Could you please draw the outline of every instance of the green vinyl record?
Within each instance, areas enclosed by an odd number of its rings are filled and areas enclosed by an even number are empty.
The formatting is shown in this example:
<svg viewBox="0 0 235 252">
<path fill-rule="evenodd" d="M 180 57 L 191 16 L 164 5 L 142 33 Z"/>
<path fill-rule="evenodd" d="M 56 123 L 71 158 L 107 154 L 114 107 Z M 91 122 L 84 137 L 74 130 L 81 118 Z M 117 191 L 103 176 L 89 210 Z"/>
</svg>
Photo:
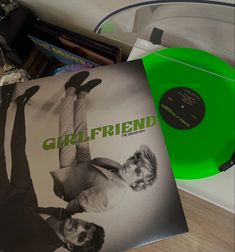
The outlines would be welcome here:
<svg viewBox="0 0 235 252">
<path fill-rule="evenodd" d="M 232 166 L 233 162 L 228 163 L 234 153 L 235 137 L 235 72 L 233 68 L 221 59 L 209 53 L 197 49 L 185 48 L 171 48 L 160 50 L 146 56 L 142 59 L 160 123 L 166 143 L 175 177 L 179 179 L 194 179 L 207 177 L 217 174 L 221 171 L 221 167 L 227 167 Z"/>
</svg>

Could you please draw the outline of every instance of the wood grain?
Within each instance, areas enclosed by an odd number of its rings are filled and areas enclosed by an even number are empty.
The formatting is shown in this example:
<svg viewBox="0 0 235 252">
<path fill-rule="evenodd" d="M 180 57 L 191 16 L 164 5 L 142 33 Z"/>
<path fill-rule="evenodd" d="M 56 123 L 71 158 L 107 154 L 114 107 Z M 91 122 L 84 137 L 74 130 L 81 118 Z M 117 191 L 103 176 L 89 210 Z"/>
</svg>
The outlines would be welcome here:
<svg viewBox="0 0 235 252">
<path fill-rule="evenodd" d="M 183 206 L 189 229 L 189 233 L 178 235 L 174 237 L 141 247 L 134 249 L 128 251 L 130 252 L 235 252 L 234 241 L 235 229 L 234 214 L 227 211 L 208 202 L 181 190 L 179 190 L 180 195 Z"/>
</svg>

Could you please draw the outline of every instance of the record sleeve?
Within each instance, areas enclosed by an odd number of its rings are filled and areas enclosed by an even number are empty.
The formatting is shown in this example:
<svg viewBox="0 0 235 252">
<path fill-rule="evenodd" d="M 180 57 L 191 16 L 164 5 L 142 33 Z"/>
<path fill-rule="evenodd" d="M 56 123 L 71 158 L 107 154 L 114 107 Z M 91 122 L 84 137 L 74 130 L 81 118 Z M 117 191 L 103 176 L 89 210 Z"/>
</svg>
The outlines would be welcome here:
<svg viewBox="0 0 235 252">
<path fill-rule="evenodd" d="M 119 252 L 167 238 L 188 231 L 184 214 L 174 179 L 158 118 L 148 84 L 142 60 L 135 61 L 100 67 L 76 73 L 66 73 L 56 76 L 1 87 L 0 128 L 1 149 L 0 156 L 0 250 L 14 252 L 93 251 Z"/>
</svg>

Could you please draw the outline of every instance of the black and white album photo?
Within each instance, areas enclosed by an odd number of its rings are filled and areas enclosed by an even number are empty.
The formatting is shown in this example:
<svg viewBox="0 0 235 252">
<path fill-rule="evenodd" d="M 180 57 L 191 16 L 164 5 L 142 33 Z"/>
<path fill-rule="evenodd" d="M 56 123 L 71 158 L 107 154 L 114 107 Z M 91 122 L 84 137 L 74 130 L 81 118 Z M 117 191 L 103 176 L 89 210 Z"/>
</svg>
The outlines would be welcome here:
<svg viewBox="0 0 235 252">
<path fill-rule="evenodd" d="M 0 87 L 0 252 L 64 252 L 68 251 L 81 252 L 118 252 L 166 238 L 187 231 L 187 226 L 170 164 L 169 159 L 143 65 L 141 60 L 90 69 L 86 71 L 65 73 L 60 75 Z"/>
</svg>

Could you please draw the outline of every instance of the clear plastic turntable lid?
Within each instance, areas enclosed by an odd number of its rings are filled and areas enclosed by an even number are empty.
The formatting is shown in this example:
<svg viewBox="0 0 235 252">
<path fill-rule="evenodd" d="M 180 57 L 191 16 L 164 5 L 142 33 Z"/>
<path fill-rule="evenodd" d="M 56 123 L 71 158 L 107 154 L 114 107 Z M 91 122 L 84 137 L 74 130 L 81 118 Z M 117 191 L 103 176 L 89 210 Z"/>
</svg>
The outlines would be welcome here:
<svg viewBox="0 0 235 252">
<path fill-rule="evenodd" d="M 154 27 L 158 28 L 164 31 L 162 39 L 162 44 L 167 47 L 188 47 L 202 49 L 221 57 L 233 65 L 235 65 L 234 60 L 235 51 L 234 48 L 234 29 L 235 31 L 234 4 L 230 1 L 176 1 L 148 1 L 150 2 L 141 3 L 127 6 L 111 13 L 98 24 L 95 30 L 97 33 L 133 47 L 133 45 L 138 37 L 148 41 Z"/>
</svg>

